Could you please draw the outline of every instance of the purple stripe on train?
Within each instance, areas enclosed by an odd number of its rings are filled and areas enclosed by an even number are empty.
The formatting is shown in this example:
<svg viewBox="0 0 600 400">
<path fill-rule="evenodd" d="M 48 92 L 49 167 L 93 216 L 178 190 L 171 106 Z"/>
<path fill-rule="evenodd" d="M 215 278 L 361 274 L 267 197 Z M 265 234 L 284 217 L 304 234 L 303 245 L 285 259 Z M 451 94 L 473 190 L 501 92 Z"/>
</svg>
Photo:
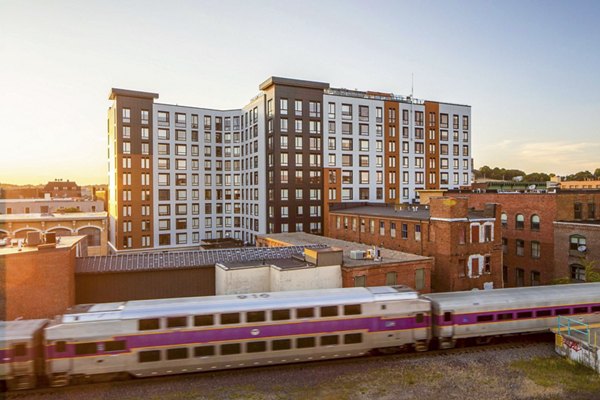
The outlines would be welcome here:
<svg viewBox="0 0 600 400">
<path fill-rule="evenodd" d="M 365 318 L 331 321 L 325 321 L 272 325 L 263 325 L 192 331 L 174 331 L 162 333 L 153 333 L 149 331 L 145 334 L 114 337 L 114 340 L 125 340 L 127 344 L 126 350 L 101 353 L 96 354 L 115 354 L 124 353 L 135 349 L 156 346 L 172 346 L 223 341 L 236 341 L 297 335 L 311 335 L 346 331 L 365 330 L 369 332 L 378 332 L 424 328 L 428 328 L 430 324 L 430 316 L 424 316 L 423 320 L 417 323 L 414 318 L 399 318 L 393 319 L 371 318 Z M 74 344 L 68 344 L 64 352 L 57 352 L 53 344 L 46 347 L 47 359 L 53 359 L 77 357 Z"/>
<path fill-rule="evenodd" d="M 526 309 L 503 310 L 491 312 L 486 312 L 463 314 L 453 314 L 450 321 L 445 321 L 444 315 L 433 316 L 433 319 L 439 326 L 468 325 L 491 322 L 506 322 L 519 321 L 531 319 L 542 318 L 555 317 L 559 315 L 567 315 L 591 313 L 593 309 L 600 307 L 600 304 L 592 304 L 551 307 L 545 307 Z M 581 309 L 580 312 L 574 312 L 574 309 Z M 487 317 L 490 319 L 482 320 L 481 318 L 485 319 Z M 542 311 L 542 315 L 538 314 Z M 559 309 L 559 314 L 556 313 Z M 504 317 L 499 317 L 500 314 Z M 527 313 L 531 313 L 529 316 Z"/>
</svg>

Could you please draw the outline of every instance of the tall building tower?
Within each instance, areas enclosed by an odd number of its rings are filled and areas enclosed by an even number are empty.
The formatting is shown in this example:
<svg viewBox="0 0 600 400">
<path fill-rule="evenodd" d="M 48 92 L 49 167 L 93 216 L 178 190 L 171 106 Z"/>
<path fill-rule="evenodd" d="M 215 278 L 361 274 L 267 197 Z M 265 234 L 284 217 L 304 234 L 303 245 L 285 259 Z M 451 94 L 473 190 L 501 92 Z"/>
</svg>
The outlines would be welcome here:
<svg viewBox="0 0 600 400">
<path fill-rule="evenodd" d="M 109 203 L 111 248 L 114 252 L 149 249 L 193 248 L 199 246 L 201 240 L 231 237 L 253 244 L 256 234 L 303 231 L 320 234 L 327 231 L 324 222 L 330 204 L 343 202 L 418 203 L 418 189 L 450 189 L 469 185 L 471 176 L 470 137 L 470 106 L 427 101 L 385 93 L 330 88 L 328 83 L 271 77 L 259 86 L 261 92 L 239 110 L 218 110 L 156 103 L 157 94 L 118 89 L 112 89 L 109 99 L 114 101 L 108 112 Z"/>
</svg>

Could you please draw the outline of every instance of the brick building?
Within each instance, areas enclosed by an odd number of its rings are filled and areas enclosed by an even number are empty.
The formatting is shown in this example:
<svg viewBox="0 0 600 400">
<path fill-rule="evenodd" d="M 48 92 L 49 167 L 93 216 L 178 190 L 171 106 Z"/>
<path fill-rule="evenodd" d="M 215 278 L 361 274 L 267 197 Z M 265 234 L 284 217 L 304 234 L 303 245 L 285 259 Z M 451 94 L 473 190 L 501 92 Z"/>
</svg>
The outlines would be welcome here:
<svg viewBox="0 0 600 400">
<path fill-rule="evenodd" d="M 581 256 L 590 260 L 600 260 L 597 248 L 591 244 L 596 242 L 597 228 L 600 217 L 598 210 L 600 206 L 600 190 L 554 190 L 550 192 L 525 191 L 508 193 L 500 191 L 470 192 L 447 192 L 448 196 L 468 197 L 469 207 L 480 207 L 487 203 L 497 203 L 501 205 L 503 264 L 503 276 L 506 287 L 550 284 L 553 280 L 569 276 L 576 281 L 581 279 Z M 580 247 L 586 251 L 576 251 Z"/>
<path fill-rule="evenodd" d="M 431 293 L 431 280 L 433 264 L 433 258 L 426 256 L 407 253 L 386 248 L 379 248 L 379 257 L 374 259 L 365 258 L 356 259 L 351 256 L 352 251 L 374 251 L 373 247 L 360 243 L 315 235 L 299 232 L 294 233 L 285 233 L 262 235 L 257 236 L 257 247 L 278 247 L 295 246 L 324 245 L 337 249 L 342 249 L 343 253 L 342 274 L 342 287 L 400 285 L 404 285 L 414 288 L 422 293 Z"/>
<path fill-rule="evenodd" d="M 59 244 L 42 244 L 38 246 L 28 246 L 20 248 L 16 246 L 10 246 L 0 247 L 0 320 L 46 318 L 50 318 L 57 314 L 61 314 L 69 307 L 75 305 L 75 268 L 77 256 L 86 255 L 86 244 L 83 236 L 75 236 L 62 239 Z"/>
<path fill-rule="evenodd" d="M 346 240 L 373 245 L 434 258 L 435 262 L 432 277 L 432 291 L 456 291 L 477 288 L 481 289 L 490 284 L 497 288 L 503 287 L 501 267 L 502 263 L 500 240 L 500 208 L 493 204 L 488 204 L 477 211 L 468 209 L 467 199 L 459 198 L 438 197 L 430 199 L 430 205 L 412 206 L 391 206 L 350 204 L 343 208 L 331 210 L 328 223 L 330 236 Z"/>
<path fill-rule="evenodd" d="M 64 181 L 61 179 L 59 180 L 51 181 L 46 184 L 42 191 L 44 196 L 48 196 L 48 195 L 52 198 L 77 198 L 81 197 L 81 187 L 74 182 L 68 180 Z"/>
</svg>

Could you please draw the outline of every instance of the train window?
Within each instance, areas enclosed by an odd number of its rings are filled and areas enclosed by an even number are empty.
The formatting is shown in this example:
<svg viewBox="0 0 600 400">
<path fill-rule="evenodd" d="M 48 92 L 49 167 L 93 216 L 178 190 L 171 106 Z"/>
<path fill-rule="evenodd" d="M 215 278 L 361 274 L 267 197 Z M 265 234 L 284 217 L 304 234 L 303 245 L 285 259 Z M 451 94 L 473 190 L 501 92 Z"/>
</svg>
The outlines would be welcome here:
<svg viewBox="0 0 600 400">
<path fill-rule="evenodd" d="M 452 312 L 444 312 L 444 322 L 452 322 Z"/>
<path fill-rule="evenodd" d="M 320 309 L 321 317 L 334 317 L 338 315 L 338 311 L 337 306 L 328 306 L 324 307 L 321 307 Z"/>
<path fill-rule="evenodd" d="M 213 346 L 199 346 L 194 348 L 194 356 L 197 357 L 203 357 L 214 356 L 215 354 L 215 347 Z"/>
<path fill-rule="evenodd" d="M 166 359 L 169 360 L 175 360 L 188 358 L 188 349 L 186 348 L 170 348 L 172 349 L 167 349 L 166 355 Z"/>
<path fill-rule="evenodd" d="M 314 316 L 314 309 L 312 308 L 301 308 L 296 310 L 296 316 L 298 319 L 307 318 L 313 318 Z"/>
<path fill-rule="evenodd" d="M 260 341 L 258 342 L 250 342 L 246 344 L 246 352 L 249 353 L 265 352 L 266 350 L 266 342 L 264 341 Z"/>
<path fill-rule="evenodd" d="M 272 342 L 272 346 L 271 346 L 273 351 L 286 350 L 291 349 L 291 340 L 289 339 L 281 339 L 277 340 L 273 340 Z"/>
<path fill-rule="evenodd" d="M 591 308 L 591 312 L 600 312 L 600 305 L 595 305 L 597 306 L 592 306 Z"/>
<path fill-rule="evenodd" d="M 361 305 L 359 304 L 355 304 L 357 305 L 345 305 L 344 308 L 344 315 L 357 315 L 361 314 Z"/>
<path fill-rule="evenodd" d="M 418 323 L 422 323 L 424 320 L 424 315 L 423 313 L 419 313 L 417 314 L 416 314 L 415 318 L 415 322 Z"/>
<path fill-rule="evenodd" d="M 265 312 L 263 311 L 255 311 L 253 312 L 247 312 L 246 317 L 247 318 L 247 322 L 261 322 L 265 321 Z"/>
<path fill-rule="evenodd" d="M 220 346 L 220 349 L 221 355 L 229 355 L 240 354 L 241 352 L 241 346 L 238 342 L 233 344 L 224 344 Z"/>
<path fill-rule="evenodd" d="M 236 324 L 240 322 L 240 314 L 238 313 L 226 313 L 220 315 L 221 324 Z"/>
<path fill-rule="evenodd" d="M 160 351 L 158 350 L 151 350 L 149 351 L 142 351 L 138 353 L 138 361 L 139 363 L 152 362 L 160 361 Z"/>
<path fill-rule="evenodd" d="M 91 343 L 77 343 L 75 346 L 75 354 L 78 355 L 82 355 L 95 354 L 97 351 L 97 343 L 93 342 Z"/>
<path fill-rule="evenodd" d="M 581 314 L 589 312 L 587 307 L 576 307 L 573 309 L 573 313 L 576 314 Z"/>
<path fill-rule="evenodd" d="M 142 331 L 149 330 L 155 330 L 159 329 L 159 319 L 155 318 L 151 319 L 142 319 L 138 321 L 138 330 Z"/>
<path fill-rule="evenodd" d="M 320 345 L 323 346 L 338 345 L 339 343 L 339 337 L 336 335 L 329 335 L 327 336 L 322 336 L 320 339 Z"/>
<path fill-rule="evenodd" d="M 104 343 L 104 350 L 107 352 L 116 351 L 120 351 L 125 350 L 126 346 L 126 342 L 123 340 L 118 340 L 116 341 L 108 341 Z"/>
<path fill-rule="evenodd" d="M 296 347 L 299 348 L 306 348 L 315 347 L 315 342 L 316 342 L 314 337 L 306 337 L 302 338 L 297 338 L 296 341 Z"/>
<path fill-rule="evenodd" d="M 552 311 L 550 310 L 540 310 L 536 312 L 536 317 L 547 317 L 552 315 Z"/>
<path fill-rule="evenodd" d="M 171 317 L 167 318 L 167 328 L 187 327 L 187 317 L 183 316 L 184 317 Z"/>
<path fill-rule="evenodd" d="M 352 334 L 345 334 L 344 337 L 344 344 L 352 344 L 361 343 L 362 341 L 362 334 L 360 333 L 354 333 Z"/>
<path fill-rule="evenodd" d="M 494 316 L 493 314 L 489 314 L 487 315 L 478 315 L 477 318 L 477 322 L 487 322 L 492 321 L 494 320 Z"/>
<path fill-rule="evenodd" d="M 271 313 L 271 318 L 273 321 L 284 320 L 289 320 L 290 318 L 290 310 L 288 309 L 283 309 L 279 310 L 272 310 Z"/>
<path fill-rule="evenodd" d="M 27 349 L 26 345 L 21 343 L 22 344 L 17 344 L 13 346 L 14 352 L 14 356 L 18 357 L 22 357 L 26 355 L 27 353 Z"/>
<path fill-rule="evenodd" d="M 570 309 L 566 308 L 561 308 L 563 309 L 556 309 L 555 311 L 555 315 L 566 315 L 570 314 Z"/>
<path fill-rule="evenodd" d="M 64 341 L 57 341 L 56 343 L 55 341 L 55 346 L 56 352 L 65 352 L 66 350 L 66 342 Z"/>
<path fill-rule="evenodd" d="M 513 313 L 500 313 L 502 314 L 498 314 L 497 317 L 498 320 L 511 320 L 514 318 Z"/>
<path fill-rule="evenodd" d="M 194 318 L 194 325 L 197 326 L 210 326 L 214 324 L 214 316 L 212 315 L 195 315 Z"/>
<path fill-rule="evenodd" d="M 533 312 L 529 311 L 524 311 L 522 312 L 518 312 L 517 315 L 517 319 L 521 319 L 530 318 L 533 316 Z"/>
</svg>

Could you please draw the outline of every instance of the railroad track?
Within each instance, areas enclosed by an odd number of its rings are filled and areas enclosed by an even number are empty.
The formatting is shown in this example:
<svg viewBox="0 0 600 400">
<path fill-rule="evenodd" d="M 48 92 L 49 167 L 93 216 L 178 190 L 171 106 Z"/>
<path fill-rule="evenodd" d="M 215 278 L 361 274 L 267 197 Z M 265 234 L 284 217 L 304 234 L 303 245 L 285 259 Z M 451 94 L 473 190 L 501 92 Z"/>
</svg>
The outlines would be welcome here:
<svg viewBox="0 0 600 400">
<path fill-rule="evenodd" d="M 295 369 L 306 368 L 307 364 L 322 367 L 334 368 L 338 365 L 351 364 L 358 364 L 367 360 L 388 360 L 392 361 L 440 358 L 444 358 L 466 354 L 491 352 L 501 350 L 516 350 L 543 343 L 553 343 L 553 335 L 549 333 L 531 335 L 496 338 L 496 343 L 481 345 L 470 345 L 441 350 L 437 349 L 421 352 L 410 351 L 393 354 L 374 354 L 362 357 L 342 358 L 299 363 L 256 367 L 252 368 L 240 368 L 207 372 L 201 372 L 193 374 L 185 374 L 162 376 L 149 378 L 116 380 L 109 382 L 77 384 L 59 388 L 41 388 L 22 391 L 9 392 L 4 397 L 0 396 L 0 399 L 15 399 L 36 398 L 40 396 L 61 394 L 61 397 L 68 397 L 69 393 L 79 392 L 84 388 L 90 388 L 96 392 L 115 388 L 142 382 L 150 382 L 154 383 L 169 382 L 188 379 L 192 376 L 199 378 L 204 377 L 208 379 L 233 373 L 242 373 L 259 370 L 268 373 L 282 368 Z"/>
</svg>

